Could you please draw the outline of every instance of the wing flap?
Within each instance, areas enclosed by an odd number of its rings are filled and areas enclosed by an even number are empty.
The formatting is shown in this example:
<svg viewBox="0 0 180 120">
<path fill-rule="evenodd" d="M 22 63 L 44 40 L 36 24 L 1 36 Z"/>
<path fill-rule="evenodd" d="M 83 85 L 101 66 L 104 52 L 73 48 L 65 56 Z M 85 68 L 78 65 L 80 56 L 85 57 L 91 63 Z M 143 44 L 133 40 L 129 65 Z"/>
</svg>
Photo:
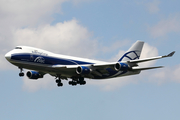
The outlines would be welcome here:
<svg viewBox="0 0 180 120">
<path fill-rule="evenodd" d="M 95 68 L 102 68 L 100 69 L 104 68 L 103 69 L 111 67 L 112 67 L 118 62 L 110 62 L 112 63 L 108 63 L 96 64 L 92 64 L 91 66 Z"/>
<path fill-rule="evenodd" d="M 133 66 L 132 71 L 136 71 L 147 70 L 152 69 L 163 68 L 163 66 L 158 66 L 156 67 L 144 67 L 146 68 L 134 67 Z"/>
<path fill-rule="evenodd" d="M 56 69 L 60 68 L 58 69 L 63 68 L 70 68 L 71 69 L 72 68 L 73 69 L 78 67 L 80 65 L 53 65 L 52 68 L 58 68 Z"/>
<path fill-rule="evenodd" d="M 102 77 L 102 74 L 100 72 L 96 71 L 92 71 L 91 74 L 92 74 Z"/>
</svg>

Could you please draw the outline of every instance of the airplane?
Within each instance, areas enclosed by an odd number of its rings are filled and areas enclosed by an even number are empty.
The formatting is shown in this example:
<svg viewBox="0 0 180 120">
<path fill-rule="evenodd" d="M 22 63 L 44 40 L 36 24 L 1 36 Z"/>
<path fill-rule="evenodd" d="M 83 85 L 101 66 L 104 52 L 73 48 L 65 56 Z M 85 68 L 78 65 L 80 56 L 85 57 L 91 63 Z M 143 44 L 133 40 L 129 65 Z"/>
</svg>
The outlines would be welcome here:
<svg viewBox="0 0 180 120">
<path fill-rule="evenodd" d="M 174 55 L 175 51 L 174 51 L 167 55 L 148 58 L 140 59 L 141 52 L 144 44 L 144 42 L 138 40 L 133 44 L 127 52 L 116 62 L 107 62 L 82 58 L 63 55 L 57 54 L 44 50 L 32 47 L 24 46 L 17 46 L 17 47 L 6 54 L 5 53 L 5 58 L 12 64 L 18 67 L 20 70 L 19 76 L 21 77 L 24 76 L 23 69 L 27 69 L 31 70 L 27 72 L 26 75 L 29 79 L 38 80 L 36 79 L 43 78 L 44 74 L 49 74 L 54 77 L 58 87 L 63 86 L 62 80 L 68 80 L 70 85 L 74 86 L 78 84 L 81 85 L 85 85 L 86 83 L 87 82 L 83 79 L 86 78 L 99 80 L 100 79 L 106 79 L 131 75 L 136 75 L 140 73 L 141 71 L 146 70 L 160 68 L 164 67 L 163 66 L 151 67 L 143 67 L 143 68 L 138 66 L 138 63 L 146 62 L 149 61 L 168 57 L 172 57 Z"/>
</svg>

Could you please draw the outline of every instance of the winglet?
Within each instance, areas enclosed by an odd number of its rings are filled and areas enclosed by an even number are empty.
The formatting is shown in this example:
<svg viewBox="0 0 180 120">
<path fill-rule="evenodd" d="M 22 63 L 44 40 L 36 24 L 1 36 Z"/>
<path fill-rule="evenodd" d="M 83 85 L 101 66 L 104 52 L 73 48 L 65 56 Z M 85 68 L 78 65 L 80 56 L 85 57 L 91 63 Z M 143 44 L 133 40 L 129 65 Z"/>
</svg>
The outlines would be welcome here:
<svg viewBox="0 0 180 120">
<path fill-rule="evenodd" d="M 175 51 L 171 52 L 168 56 L 168 57 L 172 57 L 174 55 Z"/>
<path fill-rule="evenodd" d="M 162 57 L 172 57 L 174 55 L 175 51 L 174 51 L 169 54 Z"/>
</svg>

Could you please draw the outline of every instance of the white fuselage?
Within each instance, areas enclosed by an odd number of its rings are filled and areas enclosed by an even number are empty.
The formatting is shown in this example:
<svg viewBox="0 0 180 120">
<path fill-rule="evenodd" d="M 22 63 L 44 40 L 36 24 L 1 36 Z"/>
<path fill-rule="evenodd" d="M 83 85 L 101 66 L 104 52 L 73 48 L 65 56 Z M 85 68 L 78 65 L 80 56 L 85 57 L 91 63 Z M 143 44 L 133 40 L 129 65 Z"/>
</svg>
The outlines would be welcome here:
<svg viewBox="0 0 180 120">
<path fill-rule="evenodd" d="M 101 61 L 88 59 L 81 58 L 64 55 L 57 54 L 40 49 L 32 47 L 22 46 L 17 46 L 15 49 L 9 52 L 5 55 L 6 59 L 11 63 L 19 67 L 19 68 L 23 68 L 38 71 L 44 73 L 48 73 L 54 76 L 55 76 L 58 74 L 67 78 L 71 78 L 72 77 L 77 76 L 76 69 L 79 66 L 89 66 L 95 64 L 108 64 L 108 62 Z M 91 78 L 100 79 L 115 77 L 129 75 L 134 74 L 138 74 L 141 72 L 139 71 L 135 72 L 123 71 L 117 71 L 109 69 L 106 70 L 110 73 L 102 76 L 93 75 L 95 76 L 89 75 L 84 75 L 83 77 Z M 67 66 L 75 66 L 74 69 L 67 69 Z M 55 68 L 53 67 L 56 66 L 58 66 L 62 69 Z"/>
</svg>

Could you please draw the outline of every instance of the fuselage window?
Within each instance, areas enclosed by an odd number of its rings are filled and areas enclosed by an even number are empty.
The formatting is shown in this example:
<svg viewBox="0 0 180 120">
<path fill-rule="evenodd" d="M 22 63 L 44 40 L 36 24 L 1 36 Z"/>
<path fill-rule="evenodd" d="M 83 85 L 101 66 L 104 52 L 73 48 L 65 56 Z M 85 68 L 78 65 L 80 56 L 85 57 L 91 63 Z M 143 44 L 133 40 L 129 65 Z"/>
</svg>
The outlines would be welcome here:
<svg viewBox="0 0 180 120">
<path fill-rule="evenodd" d="M 23 49 L 21 47 L 17 47 L 14 49 Z"/>
</svg>

